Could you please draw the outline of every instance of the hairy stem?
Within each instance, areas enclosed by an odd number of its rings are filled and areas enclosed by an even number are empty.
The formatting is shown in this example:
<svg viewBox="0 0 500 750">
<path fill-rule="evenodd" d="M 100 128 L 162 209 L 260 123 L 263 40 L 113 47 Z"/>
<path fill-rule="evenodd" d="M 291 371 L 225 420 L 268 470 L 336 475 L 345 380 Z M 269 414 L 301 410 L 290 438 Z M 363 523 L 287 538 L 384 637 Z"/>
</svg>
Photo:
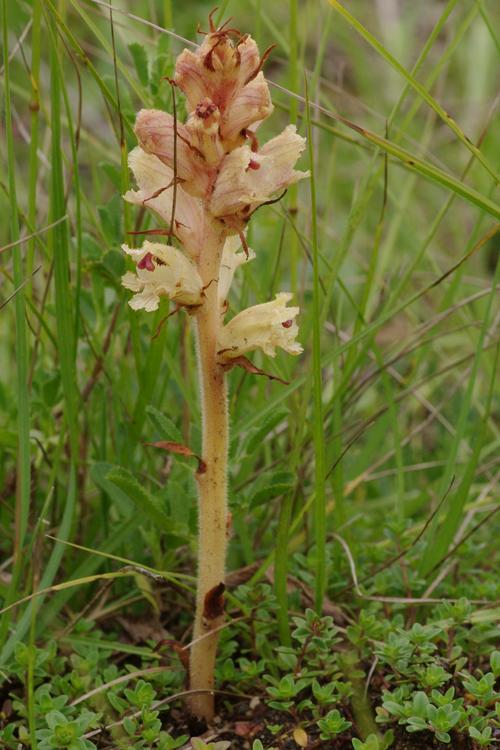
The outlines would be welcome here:
<svg viewBox="0 0 500 750">
<path fill-rule="evenodd" d="M 217 360 L 217 335 L 221 320 L 218 298 L 218 278 L 222 246 L 222 240 L 213 247 L 205 247 L 199 263 L 199 269 L 205 288 L 205 300 L 195 314 L 198 340 L 198 360 L 203 421 L 202 456 L 204 465 L 197 475 L 199 494 L 199 526 L 197 598 L 193 640 L 190 656 L 190 686 L 191 690 L 214 691 L 214 672 L 217 643 L 217 629 L 223 620 L 223 592 L 227 539 L 227 467 L 228 421 L 225 372 Z M 190 709 L 192 713 L 207 720 L 212 719 L 214 712 L 214 692 L 201 692 L 190 698 Z"/>
</svg>

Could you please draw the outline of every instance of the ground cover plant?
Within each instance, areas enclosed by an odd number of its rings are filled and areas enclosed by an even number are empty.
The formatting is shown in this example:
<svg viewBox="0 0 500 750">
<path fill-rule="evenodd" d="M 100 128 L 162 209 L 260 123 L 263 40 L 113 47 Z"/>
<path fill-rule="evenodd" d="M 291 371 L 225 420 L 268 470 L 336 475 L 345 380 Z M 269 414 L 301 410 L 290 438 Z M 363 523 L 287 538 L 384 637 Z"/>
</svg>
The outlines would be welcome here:
<svg viewBox="0 0 500 750">
<path fill-rule="evenodd" d="M 227 0 L 216 9 L 209 2 L 2 1 L 2 121 L 0 193 L 0 352 L 0 746 L 4 748 L 232 748 L 493 748 L 500 739 L 500 649 L 498 558 L 499 341 L 498 70 L 500 9 L 494 0 L 340 2 Z M 199 392 L 195 325 L 213 329 L 199 333 L 202 397 Z M 232 429 L 226 434 L 224 380 Z"/>
</svg>

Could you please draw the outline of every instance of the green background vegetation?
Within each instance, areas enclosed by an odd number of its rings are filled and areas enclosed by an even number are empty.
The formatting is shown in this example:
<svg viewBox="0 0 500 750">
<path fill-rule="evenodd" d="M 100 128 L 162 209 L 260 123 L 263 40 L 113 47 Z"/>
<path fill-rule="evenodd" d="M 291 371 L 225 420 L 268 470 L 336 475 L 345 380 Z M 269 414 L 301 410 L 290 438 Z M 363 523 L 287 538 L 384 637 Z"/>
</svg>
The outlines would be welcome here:
<svg viewBox="0 0 500 750">
<path fill-rule="evenodd" d="M 258 258 L 243 271 L 231 298 L 230 311 L 270 299 L 279 290 L 292 290 L 301 308 L 300 337 L 306 352 L 300 357 L 254 358 L 256 364 L 289 382 L 289 386 L 235 371 L 230 374 L 232 426 L 230 497 L 234 531 L 227 570 L 249 567 L 252 583 L 262 580 L 271 564 L 280 642 L 292 645 L 289 611 L 303 610 L 299 587 L 290 592 L 286 576 L 292 572 L 317 610 L 328 600 L 355 616 L 360 608 L 383 609 L 386 617 L 427 618 L 431 609 L 402 600 L 466 597 L 491 615 L 499 595 L 495 565 L 498 543 L 499 410 L 498 367 L 499 210 L 495 193 L 500 147 L 497 104 L 500 8 L 495 0 L 394 2 L 355 0 L 341 8 L 310 0 L 273 3 L 231 0 L 217 11 L 257 39 L 261 49 L 277 44 L 266 68 L 276 110 L 261 130 L 264 141 L 293 120 L 310 144 L 299 168 L 312 168 L 313 180 L 289 191 L 281 203 L 258 210 L 247 237 Z M 207 2 L 116 2 L 112 28 L 108 9 L 88 0 L 3 2 L 3 93 L 0 190 L 0 550 L 0 599 L 5 607 L 34 591 L 72 580 L 81 582 L 8 611 L 0 618 L 0 670 L 9 664 L 19 643 L 28 644 L 26 683 L 32 692 L 36 682 L 33 645 L 62 632 L 69 644 L 82 615 L 108 628 L 120 615 L 161 619 L 169 594 L 160 594 L 136 566 L 162 571 L 175 591 L 192 591 L 195 566 L 196 495 L 192 461 L 162 456 L 145 443 L 167 438 L 199 446 L 199 412 L 192 333 L 183 313 L 169 318 L 167 302 L 156 314 L 132 313 L 119 280 L 127 265 L 119 247 L 132 231 L 152 227 L 151 219 L 121 201 L 130 181 L 125 157 L 135 143 L 132 126 L 139 107 L 172 108 L 168 77 L 183 43 L 153 26 L 166 26 L 192 42 L 213 6 Z M 106 591 L 104 615 L 93 597 Z M 374 571 L 400 554 L 399 560 L 375 575 Z M 368 603 L 368 596 L 397 600 Z M 186 603 L 179 616 L 190 622 Z"/>
</svg>

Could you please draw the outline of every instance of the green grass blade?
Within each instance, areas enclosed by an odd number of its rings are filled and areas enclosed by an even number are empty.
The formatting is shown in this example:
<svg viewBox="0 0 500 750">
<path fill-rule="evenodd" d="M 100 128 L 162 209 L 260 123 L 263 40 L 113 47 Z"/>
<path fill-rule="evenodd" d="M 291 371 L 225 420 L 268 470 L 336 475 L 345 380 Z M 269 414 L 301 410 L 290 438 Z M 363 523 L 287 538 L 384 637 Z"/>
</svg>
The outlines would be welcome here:
<svg viewBox="0 0 500 750">
<path fill-rule="evenodd" d="M 58 348 L 64 397 L 65 418 L 68 426 L 72 456 L 75 461 L 78 454 L 78 430 L 76 404 L 76 370 L 75 366 L 74 315 L 70 282 L 71 274 L 69 251 L 68 223 L 60 220 L 48 233 L 48 244 L 50 253 L 54 260 L 54 274 L 56 325 Z M 49 19 L 51 36 L 51 54 L 50 58 L 51 86 L 51 159 L 52 163 L 50 193 L 50 223 L 56 222 L 66 214 L 66 204 L 62 154 L 63 146 L 61 126 L 61 63 L 58 51 L 58 38 L 53 19 Z"/>
<path fill-rule="evenodd" d="M 32 617 L 36 617 L 45 598 L 44 594 L 39 596 L 38 592 L 35 601 L 30 604 L 20 619 L 16 623 L 16 627 L 0 652 L 0 664 L 5 664 L 14 652 L 16 644 L 22 640 L 30 628 Z M 69 538 L 76 505 L 76 470 L 71 469 L 69 478 L 63 515 L 58 530 L 59 537 L 64 540 Z M 39 589 L 44 590 L 51 586 L 56 576 L 60 566 L 64 550 L 64 545 L 57 542 L 45 566 L 43 575 L 39 583 Z M 34 614 L 32 608 L 36 609 Z"/>
<path fill-rule="evenodd" d="M 276 536 L 275 555 L 275 592 L 278 604 L 277 616 L 281 642 L 286 646 L 291 645 L 288 605 L 288 592 L 287 588 L 288 572 L 288 529 L 291 519 L 293 499 L 293 493 L 289 492 L 281 500 Z M 289 70 L 289 88 L 296 93 L 299 85 L 298 34 L 297 18 L 298 12 L 298 0 L 289 0 L 289 33 L 290 47 Z M 297 294 L 298 284 L 298 245 L 296 233 L 292 232 L 288 240 L 290 257 L 290 288 L 293 294 Z M 288 197 L 288 208 L 293 221 L 298 212 L 297 202 L 298 194 L 296 185 L 290 187 Z M 298 103 L 296 99 L 290 99 L 290 122 L 297 123 Z"/>
<path fill-rule="evenodd" d="M 412 79 L 416 76 L 423 64 L 427 56 L 443 28 L 450 15 L 460 0 L 449 0 L 438 21 L 433 28 L 420 52 L 417 60 L 412 68 L 411 73 Z M 411 87 L 411 83 L 407 80 L 403 89 L 388 118 L 388 128 L 390 127 L 406 96 Z"/>
<path fill-rule="evenodd" d="M 447 461 L 441 480 L 439 496 L 443 496 L 456 470 L 456 463 L 460 445 L 465 436 L 474 388 L 476 382 L 493 306 L 493 302 L 496 297 L 497 285 L 500 279 L 500 262 L 497 262 L 490 295 L 486 307 L 472 367 L 467 384 L 467 388 L 462 400 L 454 439 L 449 449 Z M 423 553 L 420 568 L 422 575 L 426 575 L 446 553 L 460 522 L 461 510 L 465 502 L 468 489 L 472 480 L 470 473 L 466 471 L 463 481 L 457 491 L 449 497 L 444 507 L 445 517 L 442 523 L 440 516 L 436 516 L 430 526 L 429 531 L 428 541 Z M 479 458 L 474 452 L 469 464 L 472 468 Z M 481 438 L 476 438 L 475 446 L 481 445 Z M 493 385 L 489 397 L 491 403 Z"/>
<path fill-rule="evenodd" d="M 314 151 L 310 113 L 306 81 L 306 99 L 307 129 L 310 177 L 311 213 L 311 236 L 313 271 L 313 327 L 312 331 L 313 377 L 314 422 L 313 426 L 315 457 L 315 513 L 316 569 L 315 594 L 315 606 L 318 613 L 322 612 L 323 604 L 326 588 L 326 506 L 325 483 L 325 445 L 323 421 L 323 391 L 321 353 L 321 320 L 318 235 L 316 205 L 316 197 Z"/>
<path fill-rule="evenodd" d="M 453 119 L 429 93 L 392 55 L 369 31 L 336 0 L 328 0 L 335 10 L 377 51 L 407 82 L 434 111 L 452 131 L 460 141 L 477 159 L 494 179 L 498 183 L 498 175 L 485 158 L 481 152 L 462 131 L 458 125 Z"/>
<path fill-rule="evenodd" d="M 40 70 L 41 48 L 41 0 L 34 0 L 33 7 L 33 20 L 31 41 L 32 45 L 32 53 L 30 77 L 31 77 L 32 93 L 30 105 L 31 113 L 30 147 L 29 156 L 29 184 L 28 207 L 28 223 L 30 227 L 35 227 L 37 211 L 37 192 L 39 159 L 38 152 L 40 124 Z M 33 272 L 36 241 L 34 237 L 28 246 L 27 267 L 27 273 Z"/>
<path fill-rule="evenodd" d="M 22 552 L 27 531 L 30 506 L 31 475 L 30 454 L 30 397 L 28 387 L 29 360 L 25 311 L 24 277 L 21 246 L 17 245 L 12 250 L 14 273 L 14 286 L 18 290 L 15 296 L 15 326 L 17 373 L 17 405 L 18 453 L 17 462 L 14 561 L 12 576 L 6 600 L 11 601 L 16 591 L 23 565 L 23 557 Z M 20 235 L 16 183 L 16 172 L 13 131 L 10 81 L 8 0 L 2 0 L 2 11 L 4 67 L 4 96 L 9 202 L 9 216 L 10 238 L 11 242 L 18 242 Z M 3 617 L 0 628 L 0 643 L 5 637 L 10 618 Z"/>
<path fill-rule="evenodd" d="M 117 103 L 110 90 L 87 54 L 61 15 L 56 8 L 51 0 L 44 0 L 46 10 L 52 14 L 57 24 L 75 53 L 78 59 L 82 61 L 91 74 L 93 78 L 100 90 L 105 100 L 113 110 L 117 110 Z M 128 134 L 133 137 L 133 130 L 131 124 L 126 120 L 123 121 Z"/>
<path fill-rule="evenodd" d="M 338 115 L 331 116 L 357 132 L 383 151 L 393 156 L 408 169 L 427 179 L 452 191 L 474 205 L 484 210 L 496 219 L 500 219 L 500 206 L 473 188 L 466 185 L 454 176 L 443 170 L 418 157 L 399 145 L 360 126 Z M 325 123 L 312 119 L 312 124 L 316 125 L 327 131 L 334 130 Z"/>
</svg>

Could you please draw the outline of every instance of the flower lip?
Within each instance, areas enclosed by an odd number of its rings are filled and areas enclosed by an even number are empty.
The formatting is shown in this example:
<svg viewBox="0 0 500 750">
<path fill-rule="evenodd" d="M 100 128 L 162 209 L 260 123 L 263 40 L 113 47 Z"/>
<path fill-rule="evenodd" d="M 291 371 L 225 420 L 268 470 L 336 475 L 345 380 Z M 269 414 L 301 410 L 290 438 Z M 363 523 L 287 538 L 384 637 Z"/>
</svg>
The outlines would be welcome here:
<svg viewBox="0 0 500 750">
<path fill-rule="evenodd" d="M 142 270 L 144 269 L 150 271 L 154 271 L 155 267 L 152 254 L 148 251 L 141 260 L 137 264 L 137 268 Z"/>
</svg>

